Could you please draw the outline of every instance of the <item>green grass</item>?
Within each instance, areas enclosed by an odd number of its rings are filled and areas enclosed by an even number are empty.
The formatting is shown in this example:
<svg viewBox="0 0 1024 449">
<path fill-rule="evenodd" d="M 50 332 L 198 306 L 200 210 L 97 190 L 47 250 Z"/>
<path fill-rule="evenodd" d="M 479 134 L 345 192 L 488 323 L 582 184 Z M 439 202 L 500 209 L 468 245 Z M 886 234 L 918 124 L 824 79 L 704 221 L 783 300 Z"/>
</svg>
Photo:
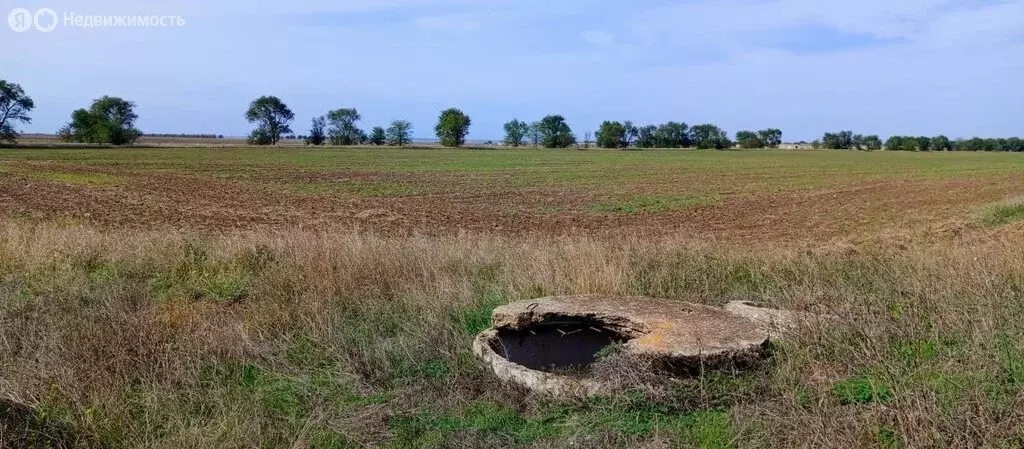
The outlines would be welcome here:
<svg viewBox="0 0 1024 449">
<path fill-rule="evenodd" d="M 1024 156 L 1011 153 L 943 153 L 811 151 L 702 151 L 693 150 L 617 151 L 509 150 L 354 148 L 311 149 L 213 148 L 123 148 L 114 149 L 0 149 L 0 163 L 17 164 L 20 170 L 32 170 L 35 163 L 46 172 L 53 160 L 69 165 L 129 171 L 141 175 L 148 173 L 179 173 L 238 181 L 258 180 L 263 172 L 294 171 L 314 173 L 345 172 L 401 174 L 449 173 L 452 177 L 444 186 L 456 191 L 480 188 L 515 190 L 527 187 L 580 187 L 597 193 L 618 194 L 626 186 L 653 185 L 665 190 L 664 195 L 694 194 L 692 187 L 702 187 L 701 195 L 719 192 L 746 194 L 838 187 L 879 180 L 977 180 L 1018 174 L 1024 170 Z M 303 187 L 329 195 L 335 189 L 373 196 L 409 195 L 425 187 L 414 182 L 410 186 L 385 183 L 327 185 Z M 689 190 L 674 191 L 674 184 Z"/>
<path fill-rule="evenodd" d="M 719 199 L 711 197 L 669 196 L 635 196 L 620 202 L 606 203 L 596 203 L 588 205 L 587 209 L 594 212 L 626 214 L 655 213 L 674 211 L 689 208 L 713 205 L 720 203 Z"/>
<path fill-rule="evenodd" d="M 833 394 L 840 403 L 844 405 L 880 403 L 885 403 L 890 402 L 893 398 L 893 393 L 888 387 L 872 378 L 868 376 L 862 376 L 835 383 L 833 390 Z"/>
<path fill-rule="evenodd" d="M 49 182 L 58 183 L 87 186 L 118 186 L 122 181 L 120 177 L 101 173 L 74 173 L 50 172 L 41 171 L 26 174 L 29 178 L 41 180 Z"/>
<path fill-rule="evenodd" d="M 999 204 L 989 207 L 982 216 L 982 221 L 986 227 L 997 227 L 1019 221 L 1024 220 L 1024 199 L 1017 199 L 1015 200 Z"/>
</svg>

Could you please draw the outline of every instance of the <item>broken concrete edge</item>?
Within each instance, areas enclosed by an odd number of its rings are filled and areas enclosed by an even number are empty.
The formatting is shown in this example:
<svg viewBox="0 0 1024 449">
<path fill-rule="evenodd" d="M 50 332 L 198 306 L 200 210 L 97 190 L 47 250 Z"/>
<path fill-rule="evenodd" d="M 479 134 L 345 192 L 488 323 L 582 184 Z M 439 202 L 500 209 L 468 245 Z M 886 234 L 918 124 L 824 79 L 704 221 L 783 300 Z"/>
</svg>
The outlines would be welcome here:
<svg viewBox="0 0 1024 449">
<path fill-rule="evenodd" d="M 786 335 L 794 332 L 800 328 L 823 323 L 836 321 L 834 317 L 825 315 L 764 307 L 757 303 L 749 301 L 732 301 L 723 306 L 724 311 L 746 318 L 759 324 L 772 334 L 772 339 L 783 339 Z"/>
<path fill-rule="evenodd" d="M 496 352 L 491 343 L 499 338 L 497 329 L 493 328 L 479 334 L 475 339 L 472 348 L 475 355 L 485 363 L 501 381 L 517 384 L 536 392 L 557 396 L 595 396 L 609 393 L 609 389 L 600 382 L 590 379 L 572 377 L 531 369 L 510 361 Z"/>
<path fill-rule="evenodd" d="M 657 358 L 698 359 L 743 352 L 750 348 L 763 346 L 774 332 L 769 327 L 747 317 L 731 313 L 720 308 L 690 303 L 669 301 L 643 297 L 617 297 L 594 295 L 578 295 L 535 299 L 515 302 L 496 308 L 492 313 L 493 329 L 524 330 L 550 321 L 572 321 L 599 322 L 630 340 L 624 345 L 631 355 Z"/>
</svg>

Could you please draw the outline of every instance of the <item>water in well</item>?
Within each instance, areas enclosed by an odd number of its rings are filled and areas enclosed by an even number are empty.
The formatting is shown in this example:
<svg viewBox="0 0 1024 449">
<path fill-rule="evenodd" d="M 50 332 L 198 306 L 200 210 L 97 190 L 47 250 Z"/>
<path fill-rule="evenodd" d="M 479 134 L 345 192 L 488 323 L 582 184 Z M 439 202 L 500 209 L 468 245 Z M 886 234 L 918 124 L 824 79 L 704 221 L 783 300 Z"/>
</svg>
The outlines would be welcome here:
<svg viewBox="0 0 1024 449">
<path fill-rule="evenodd" d="M 585 369 L 596 361 L 597 354 L 611 345 L 624 343 L 628 340 L 618 333 L 603 326 L 599 323 L 579 321 L 565 321 L 563 322 L 545 322 L 523 329 L 507 329 L 499 330 L 497 339 L 493 342 L 494 350 L 510 361 L 531 369 L 550 372 Z"/>
</svg>

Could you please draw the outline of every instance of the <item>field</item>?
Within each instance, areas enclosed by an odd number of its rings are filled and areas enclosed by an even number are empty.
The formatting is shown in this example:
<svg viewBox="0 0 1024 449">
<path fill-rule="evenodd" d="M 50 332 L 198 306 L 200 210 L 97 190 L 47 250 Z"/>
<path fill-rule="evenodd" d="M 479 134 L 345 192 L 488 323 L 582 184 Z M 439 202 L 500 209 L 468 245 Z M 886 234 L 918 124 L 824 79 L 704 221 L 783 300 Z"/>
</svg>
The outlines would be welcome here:
<svg viewBox="0 0 1024 449">
<path fill-rule="evenodd" d="M 40 447 L 63 441 L 87 447 L 964 447 L 1020 447 L 1024 442 L 1024 161 L 1018 154 L 801 151 L 620 151 L 186 148 L 83 149 L 0 149 L 0 446 Z M 497 382 L 468 351 L 472 337 L 486 326 L 493 307 L 513 300 L 576 293 L 640 295 L 717 305 L 739 298 L 797 310 L 823 311 L 838 318 L 832 326 L 801 328 L 793 338 L 774 344 L 770 362 L 751 372 L 701 375 L 667 384 L 643 384 L 617 396 L 583 400 L 546 398 Z"/>
<path fill-rule="evenodd" d="M 512 235 L 661 235 L 744 244 L 819 243 L 840 239 L 862 240 L 890 233 L 957 232 L 970 225 L 981 207 L 1024 193 L 1024 160 L 1013 154 L 961 153 L 940 154 L 832 152 L 609 152 L 499 151 L 360 149 L 353 150 L 235 149 L 147 149 L 17 150 L 0 152 L 0 204 L 11 216 L 31 218 L 73 220 L 109 228 L 162 229 L 209 232 L 261 229 L 361 230 L 393 235 L 450 235 L 465 231 Z"/>
</svg>

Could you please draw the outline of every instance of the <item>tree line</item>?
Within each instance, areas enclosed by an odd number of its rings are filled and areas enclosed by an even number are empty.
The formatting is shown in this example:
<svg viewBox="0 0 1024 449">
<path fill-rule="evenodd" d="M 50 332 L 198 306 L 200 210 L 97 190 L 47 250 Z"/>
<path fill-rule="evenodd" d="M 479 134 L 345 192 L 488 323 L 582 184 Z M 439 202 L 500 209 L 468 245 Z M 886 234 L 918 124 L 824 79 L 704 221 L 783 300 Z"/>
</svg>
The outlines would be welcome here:
<svg viewBox="0 0 1024 449">
<path fill-rule="evenodd" d="M 946 136 L 942 135 L 932 137 L 924 136 L 891 136 L 883 142 L 878 135 L 863 135 L 855 134 L 851 131 L 840 131 L 825 134 L 821 140 L 817 140 L 811 143 L 813 148 L 848 150 L 861 150 L 874 151 L 884 149 L 890 151 L 980 151 L 1024 152 L 1024 139 L 1015 137 L 1009 138 L 977 138 L 952 140 Z"/>
<path fill-rule="evenodd" d="M 638 126 L 631 121 L 603 121 L 593 136 L 587 131 L 581 144 L 563 116 L 553 114 L 532 122 L 514 119 L 504 124 L 503 145 L 515 148 L 529 145 L 548 148 L 589 147 L 592 143 L 601 148 L 617 149 L 676 148 L 720 149 L 736 148 L 778 148 L 782 143 L 782 130 L 775 128 L 737 131 L 733 140 L 721 127 L 708 123 L 690 126 L 684 122 L 669 121 L 665 124 Z M 355 108 L 340 108 L 312 118 L 308 134 L 296 136 L 291 127 L 296 115 L 282 100 L 274 96 L 262 96 L 251 102 L 243 117 L 255 127 L 247 138 L 252 145 L 275 145 L 282 139 L 301 139 L 308 145 L 378 145 L 403 146 L 412 143 L 413 124 L 406 120 L 393 120 L 388 127 L 375 126 L 366 132 L 358 126 L 361 116 Z M 877 135 L 859 135 L 847 130 L 827 133 L 810 145 L 814 148 L 849 150 L 931 151 L 1005 151 L 1024 152 L 1024 138 L 977 138 L 952 140 L 944 136 L 893 136 L 884 141 Z M 63 140 L 69 142 L 131 145 L 144 134 L 134 126 L 136 120 L 135 103 L 118 97 L 104 96 L 93 101 L 89 107 L 76 110 L 71 114 L 71 120 L 56 133 Z M 30 113 L 36 106 L 20 85 L 0 79 L 0 143 L 15 143 L 19 135 L 14 125 L 31 123 Z M 440 112 L 434 132 L 442 146 L 459 147 L 464 145 L 472 122 L 469 115 L 457 108 L 448 108 Z M 153 136 L 219 138 L 224 136 L 208 134 L 152 134 Z"/>
</svg>

